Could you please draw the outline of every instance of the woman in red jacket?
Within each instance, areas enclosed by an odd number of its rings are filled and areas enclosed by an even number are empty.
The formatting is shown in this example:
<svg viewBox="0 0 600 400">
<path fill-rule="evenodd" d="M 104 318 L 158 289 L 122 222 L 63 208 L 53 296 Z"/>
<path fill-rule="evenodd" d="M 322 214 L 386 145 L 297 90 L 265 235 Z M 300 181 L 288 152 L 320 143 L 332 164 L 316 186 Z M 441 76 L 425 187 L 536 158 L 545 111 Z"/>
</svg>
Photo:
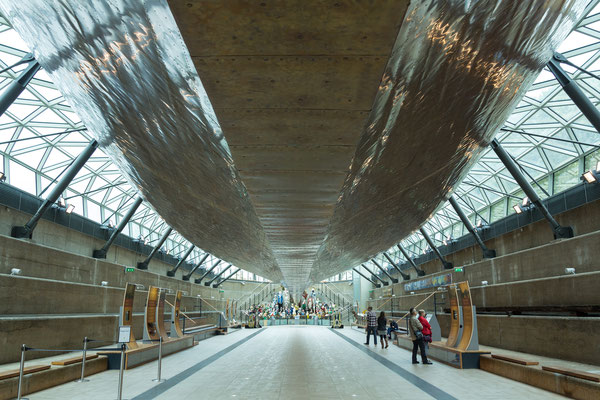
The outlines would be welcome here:
<svg viewBox="0 0 600 400">
<path fill-rule="evenodd" d="M 427 319 L 426 320 L 426 315 L 427 315 L 425 311 L 421 309 L 420 311 L 419 309 L 419 315 L 418 319 L 421 323 L 423 327 L 422 331 L 421 331 L 423 335 L 423 340 L 425 347 L 427 353 L 428 351 L 428 344 L 433 341 L 432 340 L 432 334 L 431 327 Z"/>
</svg>

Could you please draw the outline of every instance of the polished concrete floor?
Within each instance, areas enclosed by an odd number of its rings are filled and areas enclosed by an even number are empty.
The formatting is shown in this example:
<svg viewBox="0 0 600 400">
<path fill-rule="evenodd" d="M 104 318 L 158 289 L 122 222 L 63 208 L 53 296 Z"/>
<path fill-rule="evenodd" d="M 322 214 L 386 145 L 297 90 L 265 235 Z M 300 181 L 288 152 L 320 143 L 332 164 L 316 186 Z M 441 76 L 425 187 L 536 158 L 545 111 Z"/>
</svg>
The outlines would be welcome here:
<svg viewBox="0 0 600 400">
<path fill-rule="evenodd" d="M 371 399 L 525 399 L 531 400 L 558 398 L 555 394 L 478 370 L 458 370 L 440 363 L 432 365 L 412 365 L 409 352 L 392 345 L 384 350 L 379 347 L 363 345 L 364 335 L 357 330 L 347 329 L 334 331 L 325 327 L 297 326 L 266 327 L 260 330 L 243 330 L 205 340 L 194 348 L 163 358 L 162 374 L 166 382 L 158 383 L 151 381 L 157 376 L 155 362 L 125 372 L 123 398 L 132 399 L 350 399 L 358 398 Z M 118 371 L 107 371 L 89 377 L 89 382 L 67 384 L 30 395 L 29 399 L 116 399 Z"/>
</svg>

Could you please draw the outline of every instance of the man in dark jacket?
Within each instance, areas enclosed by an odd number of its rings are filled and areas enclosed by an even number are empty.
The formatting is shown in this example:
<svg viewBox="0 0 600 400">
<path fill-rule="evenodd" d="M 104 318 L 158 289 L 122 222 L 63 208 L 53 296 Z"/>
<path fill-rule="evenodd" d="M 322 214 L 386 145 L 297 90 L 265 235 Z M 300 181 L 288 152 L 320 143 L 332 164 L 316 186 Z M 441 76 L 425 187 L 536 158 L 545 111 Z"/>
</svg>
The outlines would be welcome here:
<svg viewBox="0 0 600 400">
<path fill-rule="evenodd" d="M 367 324 L 366 331 L 367 337 L 365 345 L 369 345 L 370 334 L 372 333 L 374 338 L 374 344 L 377 345 L 377 336 L 376 332 L 377 328 L 377 318 L 376 314 L 373 310 L 369 305 L 367 315 Z"/>
</svg>

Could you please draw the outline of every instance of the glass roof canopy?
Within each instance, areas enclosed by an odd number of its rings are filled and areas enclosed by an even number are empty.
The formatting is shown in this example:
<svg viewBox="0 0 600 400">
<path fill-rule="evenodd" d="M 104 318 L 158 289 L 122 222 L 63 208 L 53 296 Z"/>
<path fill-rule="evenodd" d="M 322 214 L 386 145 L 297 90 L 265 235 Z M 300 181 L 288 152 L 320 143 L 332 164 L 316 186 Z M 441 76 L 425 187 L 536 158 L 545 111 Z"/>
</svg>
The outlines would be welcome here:
<svg viewBox="0 0 600 400">
<path fill-rule="evenodd" d="M 8 183 L 25 191 L 41 197 L 53 187 L 53 182 L 93 138 L 56 88 L 44 70 L 40 70 L 21 95 L 0 118 L 0 171 L 4 172 Z M 119 222 L 135 199 L 138 190 L 131 186 L 106 154 L 97 149 L 63 194 L 66 202 L 75 206 L 73 211 L 96 222 L 114 226 Z M 149 245 L 157 243 L 168 226 L 148 203 L 143 202 L 122 233 L 139 239 Z M 25 43 L 0 15 L 0 70 L 17 62 L 29 51 Z M 161 250 L 176 257 L 184 254 L 191 244 L 177 232 L 172 232 Z M 22 65 L 0 74 L 0 93 L 16 78 L 27 65 Z M 265 281 L 261 278 L 241 269 L 232 279 L 256 280 Z M 186 261 L 190 263 L 199 262 L 205 252 L 196 247 Z M 211 255 L 202 266 L 210 269 L 219 259 Z M 213 270 L 216 274 L 229 264 L 222 262 Z"/>
<path fill-rule="evenodd" d="M 535 181 L 534 186 L 542 200 L 579 183 L 581 174 L 600 162 L 600 135 L 565 94 L 551 73 L 545 68 L 495 137 Z M 0 142 L 1 170 L 6 174 L 8 183 L 35 195 L 42 196 L 55 179 L 92 139 L 81 122 L 54 86 L 46 73 L 41 69 L 24 92 L 0 119 Z M 100 223 L 117 223 L 133 201 L 136 191 L 104 153 L 98 149 L 66 190 L 64 199 L 75 206 L 74 212 Z M 509 215 L 525 195 L 491 149 L 486 149 L 454 194 L 473 225 L 491 223 Z M 590 0 L 584 17 L 558 50 L 574 64 L 594 73 L 600 73 L 600 0 Z M 143 202 L 123 233 L 151 244 L 158 241 L 167 226 L 149 204 Z M 450 205 L 446 202 L 423 227 L 437 245 L 468 232 Z M 0 16 L 0 70 L 16 62 L 29 51 L 14 30 Z M 596 106 L 600 102 L 600 80 L 566 65 L 562 65 Z M 417 230 L 399 243 L 412 255 L 416 256 L 427 251 L 427 244 Z M 182 255 L 191 244 L 178 233 L 172 233 L 162 249 L 174 256 Z M 19 74 L 23 67 L 17 67 L 0 75 L 0 92 Z M 395 262 L 404 263 L 404 258 L 395 246 L 387 252 Z M 196 263 L 205 253 L 197 247 L 187 261 Z M 254 275 L 241 270 L 233 279 L 252 279 Z M 381 254 L 375 258 L 383 266 L 389 268 L 389 262 Z M 204 266 L 211 266 L 219 260 L 211 255 Z M 590 146 L 555 140 L 564 139 L 586 143 Z M 226 267 L 228 263 L 221 263 L 215 271 Z M 66 131 L 71 133 L 45 136 Z"/>
</svg>

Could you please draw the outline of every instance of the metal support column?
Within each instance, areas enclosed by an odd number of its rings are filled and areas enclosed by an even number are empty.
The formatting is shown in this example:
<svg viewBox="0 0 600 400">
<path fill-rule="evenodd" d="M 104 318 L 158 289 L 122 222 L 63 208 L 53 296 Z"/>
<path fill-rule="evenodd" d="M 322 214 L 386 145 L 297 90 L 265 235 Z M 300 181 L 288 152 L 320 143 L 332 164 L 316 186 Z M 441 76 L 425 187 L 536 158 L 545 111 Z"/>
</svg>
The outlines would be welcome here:
<svg viewBox="0 0 600 400">
<path fill-rule="evenodd" d="M 400 274 L 403 278 L 403 280 L 410 280 L 410 276 L 409 274 L 405 274 L 399 267 L 391 258 L 388 254 L 384 252 L 383 254 L 390 263 Z"/>
<path fill-rule="evenodd" d="M 399 243 L 398 245 L 397 243 L 398 250 L 399 249 L 403 255 L 411 265 L 416 271 L 418 276 L 424 276 L 427 274 L 423 270 L 417 267 L 417 266 L 412 259 Z"/>
<path fill-rule="evenodd" d="M 185 281 L 189 281 L 189 280 L 196 270 L 205 262 L 209 255 L 209 253 L 206 253 L 196 265 L 192 268 L 188 274 L 183 275 L 182 279 Z"/>
<path fill-rule="evenodd" d="M 105 259 L 108 251 L 110 247 L 115 240 L 125 227 L 129 221 L 141 204 L 143 200 L 141 196 L 138 196 L 133 204 L 130 208 L 125 216 L 121 220 L 118 225 L 102 248 L 97 250 L 94 250 L 93 255 L 94 258 L 98 258 Z"/>
<path fill-rule="evenodd" d="M 167 276 L 171 277 L 175 276 L 176 271 L 178 270 L 181 265 L 182 265 L 192 252 L 195 247 L 196 246 L 192 245 L 190 247 L 176 265 L 172 270 L 167 271 Z"/>
<path fill-rule="evenodd" d="M 219 265 L 222 261 L 223 260 L 218 260 L 211 268 L 207 269 L 203 275 L 199 278 L 197 278 L 193 281 L 197 284 L 201 283 L 203 279 Z"/>
<path fill-rule="evenodd" d="M 453 195 L 448 199 L 451 205 L 463 223 L 474 238 L 477 243 L 481 248 L 483 252 L 483 258 L 493 258 L 497 256 L 495 250 L 487 248 L 487 247 L 480 236 L 470 222 L 462 209 L 454 197 Z"/>
<path fill-rule="evenodd" d="M 138 263 L 137 266 L 138 269 L 146 270 L 148 269 L 148 265 L 151 260 L 158 251 L 162 246 L 169 236 L 173 229 L 170 226 L 165 232 L 151 252 L 144 261 Z"/>
<path fill-rule="evenodd" d="M 34 57 L 32 53 L 27 53 L 17 65 L 28 63 L 28 67 L 23 71 L 19 77 L 8 85 L 8 86 L 0 96 L 0 116 L 2 116 L 5 112 L 25 89 L 31 80 L 41 67 Z"/>
<path fill-rule="evenodd" d="M 365 279 L 372 283 L 376 288 L 378 288 L 382 286 L 378 283 L 377 283 L 370 278 L 365 275 L 362 273 L 355 267 L 353 270 Z"/>
<path fill-rule="evenodd" d="M 213 288 L 216 288 L 226 281 L 230 279 L 232 277 L 238 272 L 240 271 L 240 268 L 237 268 L 236 270 L 226 277 L 217 283 L 215 284 L 213 284 Z"/>
<path fill-rule="evenodd" d="M 390 285 L 389 284 L 389 282 L 385 281 L 376 274 L 363 264 L 360 265 L 364 268 L 364 269 L 378 280 L 381 281 L 384 286 Z"/>
<path fill-rule="evenodd" d="M 392 283 L 397 283 L 400 281 L 397 279 L 392 277 L 375 259 L 371 259 L 371 262 L 379 269 L 390 279 Z"/>
<path fill-rule="evenodd" d="M 442 263 L 444 269 L 452 269 L 454 265 L 450 262 L 446 261 L 433 242 L 425 230 L 421 226 L 420 231 L 421 233 L 431 248 Z"/>
<path fill-rule="evenodd" d="M 565 238 L 569 238 L 573 237 L 573 231 L 571 227 L 567 226 L 563 227 L 554 219 L 533 188 L 522 173 L 518 166 L 512 158 L 504 149 L 495 138 L 490 145 L 496 154 L 519 185 L 529 199 L 538 209 L 550 224 L 554 234 L 554 239 Z"/>
<path fill-rule="evenodd" d="M 209 281 L 204 283 L 206 285 L 204 286 L 209 286 L 216 280 L 226 271 L 233 266 L 230 263 L 229 265 L 216 275 L 210 280 Z"/>
<path fill-rule="evenodd" d="M 40 207 L 28 222 L 23 226 L 13 226 L 11 232 L 11 236 L 17 238 L 31 238 L 34 230 L 37 224 L 43 215 L 58 199 L 62 194 L 73 179 L 81 169 L 91 156 L 99 144 L 93 139 L 77 157 L 64 173 Z"/>
<path fill-rule="evenodd" d="M 560 65 L 560 63 L 564 63 L 571 64 L 561 53 L 554 53 L 553 58 L 548 62 L 547 66 L 550 71 L 555 77 L 565 92 L 571 99 L 597 131 L 600 132 L 600 113 L 598 110 L 573 79 L 564 71 Z"/>
</svg>

